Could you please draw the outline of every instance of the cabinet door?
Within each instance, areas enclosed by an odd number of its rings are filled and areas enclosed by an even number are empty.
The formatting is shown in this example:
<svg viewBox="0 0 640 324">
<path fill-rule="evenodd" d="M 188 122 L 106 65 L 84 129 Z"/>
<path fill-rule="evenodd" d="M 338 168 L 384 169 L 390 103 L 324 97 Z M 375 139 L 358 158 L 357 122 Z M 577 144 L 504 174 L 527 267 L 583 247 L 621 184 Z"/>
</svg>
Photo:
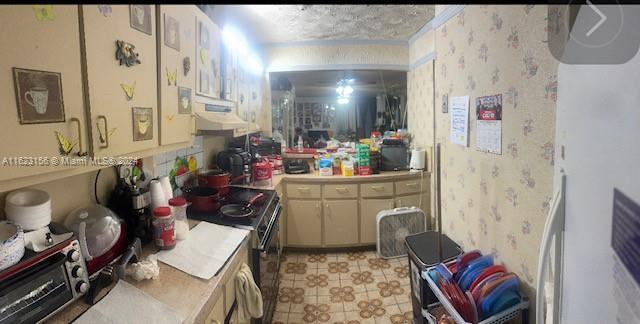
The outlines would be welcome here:
<svg viewBox="0 0 640 324">
<path fill-rule="evenodd" d="M 157 147 L 159 142 L 158 137 L 157 80 L 156 17 L 154 5 L 111 5 L 112 11 L 110 15 L 103 15 L 98 5 L 82 5 L 83 21 L 89 105 L 91 113 L 91 133 L 95 155 L 100 157 L 111 156 L 120 156 L 130 153 Z M 115 41 L 123 41 L 134 46 L 133 53 L 137 53 L 140 63 L 129 66 L 115 57 L 118 47 Z M 166 71 L 162 71 L 162 80 L 166 80 Z M 129 52 L 130 47 L 125 45 L 125 52 Z M 139 112 L 134 119 L 134 111 Z"/>
<path fill-rule="evenodd" d="M 358 204 L 357 200 L 326 200 L 324 208 L 324 241 L 325 245 L 346 245 L 358 243 Z"/>
<path fill-rule="evenodd" d="M 200 10 L 196 8 L 196 13 L 197 17 L 192 42 L 195 42 L 196 46 L 195 60 L 191 62 L 195 68 L 193 74 L 196 79 L 196 87 L 195 91 L 198 95 L 210 98 L 220 98 L 221 86 L 220 64 L 221 52 L 221 32 L 218 26 L 213 22 Z"/>
<path fill-rule="evenodd" d="M 224 301 L 224 295 L 221 295 L 215 303 L 205 322 L 207 324 L 222 324 L 225 322 Z"/>
<path fill-rule="evenodd" d="M 372 244 L 376 244 L 376 218 L 378 213 L 382 210 L 394 208 L 394 199 L 388 198 L 390 199 L 365 199 L 361 200 L 360 223 L 360 243 Z"/>
<path fill-rule="evenodd" d="M 50 5 L 51 10 L 44 12 L 54 16 L 42 16 L 43 12 L 36 13 L 40 9 L 48 6 L 13 5 L 0 7 L 0 40 L 3 45 L 0 54 L 0 95 L 0 104 L 4 112 L 0 122 L 3 136 L 0 142 L 0 159 L 26 157 L 46 157 L 50 163 L 52 157 L 60 158 L 59 145 L 55 132 L 59 132 L 72 143 L 76 143 L 68 157 L 76 157 L 80 149 L 85 153 L 88 149 L 88 145 L 82 87 L 81 57 L 78 18 L 78 5 Z M 42 166 L 33 166 L 34 160 L 23 159 L 23 163 L 32 164 L 27 166 L 9 166 L 5 162 L 0 169 L 0 180 L 15 178 L 66 169 L 71 167 L 51 167 L 42 159 L 37 163 Z M 11 68 L 52 72 L 43 74 L 35 71 L 15 71 Z M 16 81 L 20 86 L 16 95 Z M 14 72 L 18 72 L 19 78 L 14 78 Z"/>
<path fill-rule="evenodd" d="M 321 239 L 321 201 L 288 200 L 287 221 L 287 242 L 289 245 L 304 246 L 320 246 L 322 242 Z"/>
<path fill-rule="evenodd" d="M 428 202 L 424 194 L 421 201 L 421 194 L 417 194 L 413 195 L 402 196 L 396 197 L 396 207 L 412 207 L 412 206 L 420 208 L 427 214 L 429 213 L 428 206 Z"/>
<path fill-rule="evenodd" d="M 193 64 L 198 68 L 201 59 L 196 54 L 197 25 L 196 20 L 196 11 L 200 10 L 194 5 L 161 5 L 160 10 L 160 32 L 159 57 L 160 75 L 157 81 L 160 91 L 160 100 L 159 104 L 160 114 L 160 144 L 164 145 L 191 141 L 194 121 L 192 118 L 196 85 L 196 77 L 198 69 L 192 69 Z M 175 73 L 176 83 L 169 83 L 169 77 Z M 189 70 L 184 69 L 185 60 L 188 60 L 190 66 Z"/>
</svg>

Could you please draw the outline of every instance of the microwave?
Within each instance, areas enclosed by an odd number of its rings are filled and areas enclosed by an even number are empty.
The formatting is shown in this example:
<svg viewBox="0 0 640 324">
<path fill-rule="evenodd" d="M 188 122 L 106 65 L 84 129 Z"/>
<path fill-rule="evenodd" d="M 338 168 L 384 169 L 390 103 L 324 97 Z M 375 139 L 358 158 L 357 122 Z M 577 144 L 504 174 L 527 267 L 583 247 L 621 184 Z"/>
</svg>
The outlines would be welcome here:
<svg viewBox="0 0 640 324">
<path fill-rule="evenodd" d="M 11 323 L 33 323 L 42 322 L 69 304 L 82 296 L 89 288 L 88 271 L 77 240 L 72 238 L 62 242 L 40 253 L 25 250 L 25 255 L 19 263 L 0 272 L 0 324 Z"/>
</svg>

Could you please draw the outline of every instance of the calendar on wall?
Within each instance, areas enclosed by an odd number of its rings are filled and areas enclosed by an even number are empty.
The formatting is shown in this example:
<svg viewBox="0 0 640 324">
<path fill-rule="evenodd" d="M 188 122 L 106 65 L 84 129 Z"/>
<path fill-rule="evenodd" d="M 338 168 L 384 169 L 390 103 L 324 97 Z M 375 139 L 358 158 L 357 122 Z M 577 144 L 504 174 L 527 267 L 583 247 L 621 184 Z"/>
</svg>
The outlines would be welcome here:
<svg viewBox="0 0 640 324">
<path fill-rule="evenodd" d="M 476 115 L 477 119 L 476 126 L 477 133 L 476 140 L 476 146 L 477 150 L 496 154 L 501 154 L 502 122 L 502 98 L 501 93 L 496 95 L 480 97 L 476 98 Z"/>
</svg>

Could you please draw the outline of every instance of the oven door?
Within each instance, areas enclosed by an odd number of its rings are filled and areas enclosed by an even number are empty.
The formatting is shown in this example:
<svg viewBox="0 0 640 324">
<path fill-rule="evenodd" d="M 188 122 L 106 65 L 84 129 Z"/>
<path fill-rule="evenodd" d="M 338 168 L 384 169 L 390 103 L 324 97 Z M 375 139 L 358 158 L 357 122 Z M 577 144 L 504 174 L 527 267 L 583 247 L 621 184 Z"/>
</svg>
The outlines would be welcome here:
<svg viewBox="0 0 640 324">
<path fill-rule="evenodd" d="M 32 267 L 0 283 L 0 324 L 11 323 L 35 323 L 50 315 L 73 299 L 72 287 L 70 287 L 65 266 L 65 254 L 59 253 L 46 259 Z"/>
<path fill-rule="evenodd" d="M 279 220 L 282 208 L 278 205 L 270 221 L 270 225 L 265 232 L 265 237 L 259 247 L 253 251 L 254 255 L 254 277 L 262 295 L 264 313 L 260 323 L 270 323 L 275 309 L 279 284 L 278 277 L 280 262 L 280 251 L 281 253 L 280 241 Z"/>
</svg>

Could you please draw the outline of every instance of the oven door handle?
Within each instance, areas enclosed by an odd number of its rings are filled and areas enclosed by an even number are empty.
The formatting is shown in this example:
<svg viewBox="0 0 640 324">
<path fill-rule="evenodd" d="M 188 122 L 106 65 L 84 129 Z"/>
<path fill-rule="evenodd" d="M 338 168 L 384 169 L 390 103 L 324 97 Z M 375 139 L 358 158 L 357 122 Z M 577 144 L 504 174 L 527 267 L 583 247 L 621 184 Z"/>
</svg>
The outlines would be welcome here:
<svg viewBox="0 0 640 324">
<path fill-rule="evenodd" d="M 259 245 L 258 250 L 263 253 L 266 252 L 273 238 L 273 235 L 274 227 L 278 226 L 278 223 L 282 207 L 279 203 L 271 217 L 271 220 L 266 230 L 265 231 L 265 237 Z"/>
</svg>

